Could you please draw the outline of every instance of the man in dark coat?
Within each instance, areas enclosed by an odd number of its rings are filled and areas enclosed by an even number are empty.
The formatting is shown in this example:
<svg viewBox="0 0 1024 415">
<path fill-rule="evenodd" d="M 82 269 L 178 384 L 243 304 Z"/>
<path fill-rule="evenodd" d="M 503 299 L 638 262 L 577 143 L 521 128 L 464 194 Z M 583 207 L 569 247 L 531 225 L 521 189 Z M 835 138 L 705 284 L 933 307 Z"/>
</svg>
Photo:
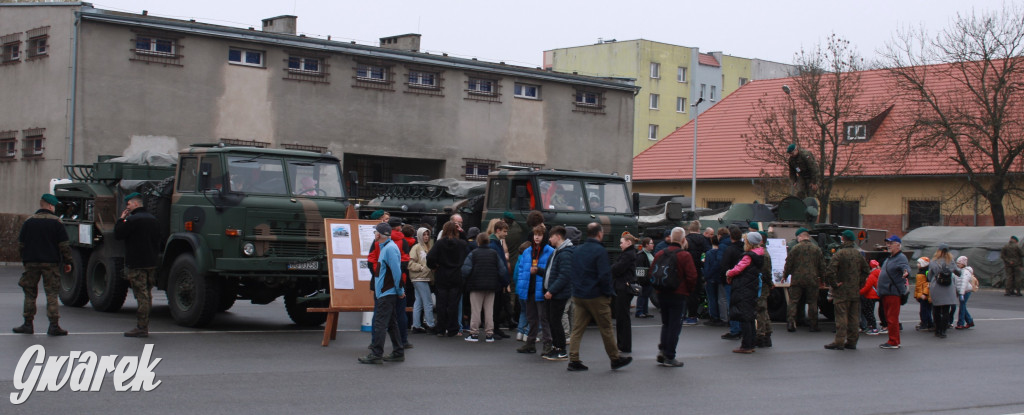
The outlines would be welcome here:
<svg viewBox="0 0 1024 415">
<path fill-rule="evenodd" d="M 156 269 L 160 252 L 160 231 L 157 219 L 144 208 L 141 193 L 132 193 L 125 197 L 126 208 L 122 213 L 119 220 L 115 222 L 114 232 L 116 240 L 123 240 L 125 248 L 125 276 L 128 280 L 138 304 L 137 315 L 137 327 L 124 333 L 125 337 L 148 337 L 149 314 L 152 304 L 152 289 L 155 283 Z"/>
<path fill-rule="evenodd" d="M 36 303 L 39 282 L 42 278 L 47 304 L 47 314 L 50 324 L 46 335 L 53 336 L 67 335 L 67 331 L 59 327 L 58 297 L 60 288 L 60 263 L 63 258 L 64 265 L 63 272 L 70 273 L 72 261 L 68 236 L 64 226 L 54 212 L 55 207 L 59 202 L 53 194 L 44 194 L 39 202 L 40 208 L 23 225 L 19 234 L 20 253 L 25 271 L 19 281 L 24 293 L 23 325 L 12 329 L 15 334 L 34 334 L 33 320 L 36 313 Z"/>
<path fill-rule="evenodd" d="M 743 232 L 735 225 L 731 225 L 728 229 L 730 235 L 725 244 L 720 244 L 720 264 L 724 281 L 724 272 L 734 267 L 740 260 L 744 252 Z M 730 318 L 729 323 L 730 331 L 720 336 L 724 339 L 729 340 L 737 340 L 742 338 L 740 322 Z M 731 304 L 732 289 L 732 285 L 727 282 L 726 285 L 727 297 Z"/>
<path fill-rule="evenodd" d="M 571 296 L 572 263 L 574 256 L 574 245 L 566 236 L 566 229 L 561 226 L 555 226 L 550 231 L 548 240 L 555 251 L 551 258 L 544 278 L 545 300 L 548 304 L 548 314 L 545 323 L 550 325 L 552 337 L 552 350 L 548 353 L 541 356 L 546 360 L 567 360 L 566 341 L 561 322 L 567 303 Z"/>
</svg>

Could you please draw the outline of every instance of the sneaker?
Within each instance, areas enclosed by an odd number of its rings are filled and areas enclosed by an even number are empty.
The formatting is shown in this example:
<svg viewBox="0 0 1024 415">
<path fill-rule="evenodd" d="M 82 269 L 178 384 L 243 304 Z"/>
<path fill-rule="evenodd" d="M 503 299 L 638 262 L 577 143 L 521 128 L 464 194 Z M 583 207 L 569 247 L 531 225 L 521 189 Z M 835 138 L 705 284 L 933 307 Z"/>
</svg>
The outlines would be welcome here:
<svg viewBox="0 0 1024 415">
<path fill-rule="evenodd" d="M 382 358 L 382 361 L 389 362 L 404 362 L 405 360 L 404 354 L 398 354 L 394 352 L 392 352 L 392 353 Z"/>
<path fill-rule="evenodd" d="M 962 330 L 967 328 L 967 326 L 958 324 L 958 325 L 955 326 L 955 329 Z"/>
<path fill-rule="evenodd" d="M 611 370 L 615 370 L 619 369 L 628 365 L 632 362 L 633 358 L 631 357 L 624 357 L 620 356 L 620 357 L 616 359 L 611 361 Z"/>
<path fill-rule="evenodd" d="M 656 358 L 657 363 L 659 363 L 660 364 L 665 362 L 666 360 L 666 358 L 663 352 L 659 350 L 659 351 Z"/>
<path fill-rule="evenodd" d="M 675 359 L 668 359 L 660 363 L 660 366 L 667 367 L 683 367 L 684 363 Z"/>
<path fill-rule="evenodd" d="M 148 328 L 143 328 L 137 327 L 129 331 L 124 332 L 124 337 L 144 338 L 148 338 Z"/>
<path fill-rule="evenodd" d="M 493 343 L 495 341 L 495 337 L 493 335 L 489 335 L 485 337 L 485 342 L 489 343 Z"/>
<path fill-rule="evenodd" d="M 869 329 L 864 333 L 867 335 L 872 336 L 879 335 L 880 333 L 878 329 Z"/>
<path fill-rule="evenodd" d="M 893 345 L 887 342 L 886 343 L 882 343 L 879 347 L 883 349 L 898 349 L 902 346 L 898 345 Z"/>
<path fill-rule="evenodd" d="M 558 360 L 563 361 L 568 360 L 568 352 L 564 349 L 558 349 L 557 361 Z"/>
<path fill-rule="evenodd" d="M 825 345 L 824 348 L 830 350 L 844 350 L 844 345 L 843 345 L 832 343 Z"/>
<path fill-rule="evenodd" d="M 737 340 L 742 338 L 742 334 L 738 333 L 733 334 L 735 333 L 728 332 L 728 333 L 722 335 L 721 338 L 727 340 Z"/>
<path fill-rule="evenodd" d="M 735 349 L 731 352 L 735 353 L 746 354 L 751 354 L 755 352 L 755 349 L 748 349 L 740 347 L 740 348 Z"/>
<path fill-rule="evenodd" d="M 371 353 L 364 357 L 358 358 L 359 363 L 366 364 L 383 364 L 383 356 L 377 355 Z"/>
<path fill-rule="evenodd" d="M 525 341 L 527 336 L 527 335 L 524 334 L 520 332 L 517 332 L 516 335 L 516 340 L 519 341 Z"/>
<path fill-rule="evenodd" d="M 586 371 L 590 368 L 582 364 L 582 362 L 578 361 L 571 361 L 568 365 L 567 370 L 570 371 Z"/>
<path fill-rule="evenodd" d="M 696 318 L 690 317 L 692 318 L 687 318 L 681 323 L 685 326 L 694 326 L 699 324 L 698 319 Z"/>
<path fill-rule="evenodd" d="M 422 334 L 427 332 L 428 331 L 421 327 L 413 327 L 410 331 L 411 334 Z"/>
<path fill-rule="evenodd" d="M 477 342 L 480 340 L 479 339 L 478 335 L 474 334 L 471 335 L 466 337 L 464 340 L 468 342 Z"/>
<path fill-rule="evenodd" d="M 557 356 L 557 352 L 556 350 L 552 350 L 548 352 L 541 355 L 541 359 L 542 358 L 546 360 L 556 360 Z"/>
<path fill-rule="evenodd" d="M 888 334 L 888 331 L 886 327 L 882 327 L 882 328 L 878 330 L 878 334 Z"/>
<path fill-rule="evenodd" d="M 411 343 L 406 343 L 403 345 L 403 349 L 410 349 L 414 348 L 414 345 Z"/>
</svg>

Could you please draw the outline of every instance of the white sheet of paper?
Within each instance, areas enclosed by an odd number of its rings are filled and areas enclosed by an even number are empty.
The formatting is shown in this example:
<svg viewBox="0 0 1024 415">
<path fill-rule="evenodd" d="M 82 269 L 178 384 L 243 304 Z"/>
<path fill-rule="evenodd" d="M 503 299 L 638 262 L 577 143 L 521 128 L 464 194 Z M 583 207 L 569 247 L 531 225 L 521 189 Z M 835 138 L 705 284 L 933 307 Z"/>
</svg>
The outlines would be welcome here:
<svg viewBox="0 0 1024 415">
<path fill-rule="evenodd" d="M 369 261 L 365 259 L 358 259 L 358 266 L 359 264 L 358 270 L 357 277 L 359 281 L 371 281 L 372 273 L 369 266 Z"/>
<path fill-rule="evenodd" d="M 87 245 L 92 245 L 92 224 L 79 224 L 79 243 Z"/>
<path fill-rule="evenodd" d="M 360 254 L 364 256 L 368 255 L 371 247 L 374 242 L 374 233 L 376 225 L 372 225 L 360 224 L 358 226 L 360 242 Z"/>
<path fill-rule="evenodd" d="M 333 289 L 341 289 L 350 290 L 354 289 L 353 264 L 351 259 L 341 258 L 336 258 L 332 260 L 334 285 Z"/>
<path fill-rule="evenodd" d="M 332 252 L 333 255 L 352 255 L 353 251 L 352 245 L 351 228 L 349 224 L 331 224 Z"/>
<path fill-rule="evenodd" d="M 767 252 L 771 259 L 772 265 L 772 278 L 773 284 L 777 286 L 786 287 L 790 285 L 791 276 L 783 276 L 783 272 L 787 255 L 786 239 L 767 239 Z"/>
</svg>

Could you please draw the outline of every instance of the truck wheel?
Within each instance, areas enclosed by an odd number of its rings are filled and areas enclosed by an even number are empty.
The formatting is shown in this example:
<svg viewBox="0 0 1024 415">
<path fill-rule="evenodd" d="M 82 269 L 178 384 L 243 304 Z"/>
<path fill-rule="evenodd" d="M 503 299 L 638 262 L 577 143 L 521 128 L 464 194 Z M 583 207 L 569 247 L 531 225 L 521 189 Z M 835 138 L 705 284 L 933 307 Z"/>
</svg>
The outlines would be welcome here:
<svg viewBox="0 0 1024 415">
<path fill-rule="evenodd" d="M 170 269 L 166 293 L 170 310 L 173 318 L 177 324 L 188 327 L 203 327 L 211 322 L 218 308 L 219 292 L 219 284 L 215 279 L 206 277 L 200 273 L 194 255 L 186 253 L 176 258 Z"/>
<path fill-rule="evenodd" d="M 311 327 L 316 327 L 324 324 L 327 318 L 327 313 L 313 313 L 307 312 L 307 308 L 314 307 L 326 307 L 329 305 L 328 301 L 318 300 L 320 301 L 308 301 L 298 302 L 299 294 L 293 290 L 286 294 L 284 300 L 287 313 L 294 323 L 300 326 Z"/>
<path fill-rule="evenodd" d="M 102 254 L 102 250 L 94 250 L 91 255 L 85 270 L 88 297 L 94 309 L 103 312 L 115 312 L 120 310 L 126 298 L 128 287 L 128 281 L 123 278 L 123 258 L 107 258 Z"/>
<path fill-rule="evenodd" d="M 89 298 L 87 290 L 84 266 L 81 251 L 77 249 L 71 249 L 72 265 L 73 268 L 71 273 L 65 273 L 61 272 L 61 288 L 59 294 L 60 301 L 66 306 L 75 307 L 80 307 L 89 302 Z"/>
<path fill-rule="evenodd" d="M 238 285 L 237 283 L 225 279 L 221 279 L 222 284 L 220 290 L 220 296 L 218 306 L 218 312 L 224 312 L 230 309 L 235 303 L 237 299 Z"/>
</svg>

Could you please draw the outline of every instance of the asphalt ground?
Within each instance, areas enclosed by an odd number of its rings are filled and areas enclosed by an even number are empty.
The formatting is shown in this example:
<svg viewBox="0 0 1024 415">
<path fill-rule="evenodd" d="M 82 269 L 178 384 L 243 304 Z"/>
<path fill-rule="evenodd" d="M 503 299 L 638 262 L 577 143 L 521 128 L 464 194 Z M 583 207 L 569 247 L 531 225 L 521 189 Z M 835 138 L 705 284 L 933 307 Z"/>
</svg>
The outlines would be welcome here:
<svg viewBox="0 0 1024 415">
<path fill-rule="evenodd" d="M 677 352 L 684 368 L 664 368 L 655 363 L 661 319 L 633 319 L 633 364 L 612 372 L 596 329 L 589 328 L 582 342 L 582 359 L 591 369 L 587 372 L 566 372 L 566 362 L 548 362 L 535 355 L 517 354 L 514 349 L 523 343 L 508 339 L 488 344 L 424 335 L 409 335 L 416 348 L 406 351 L 406 362 L 380 365 L 358 365 L 356 358 L 366 354 L 370 334 L 359 331 L 361 313 L 342 313 L 337 340 L 321 348 L 322 329 L 303 329 L 292 325 L 280 300 L 266 306 L 238 302 L 230 311 L 219 314 L 210 328 L 194 329 L 179 327 L 171 320 L 164 293 L 156 291 L 149 339 L 126 339 L 121 333 L 133 327 L 136 304 L 131 297 L 116 314 L 61 306 L 62 326 L 72 333 L 65 337 L 12 334 L 9 329 L 21 323 L 22 294 L 17 284 L 20 267 L 0 267 L 0 389 L 15 394 L 14 372 L 23 353 L 32 345 L 43 345 L 47 356 L 67 356 L 73 351 L 90 351 L 100 355 L 139 356 L 145 344 L 153 344 L 153 357 L 162 359 L 153 370 L 160 385 L 150 392 L 115 392 L 112 375 L 106 375 L 98 392 L 72 392 L 67 384 L 58 392 L 34 391 L 24 404 L 14 405 L 7 398 L 0 406 L 0 414 L 84 413 L 91 414 L 128 412 L 153 414 L 374 413 L 520 413 L 655 414 L 667 413 L 764 414 L 1002 414 L 1024 412 L 1024 298 L 1003 296 L 999 290 L 982 290 L 968 304 L 978 326 L 969 330 L 950 330 L 947 340 L 912 330 L 917 320 L 917 305 L 912 301 L 900 314 L 905 327 L 900 351 L 878 349 L 885 336 L 862 336 L 857 350 L 833 351 L 822 349 L 831 339 L 832 323 L 822 323 L 822 333 L 786 332 L 783 324 L 774 324 L 773 348 L 746 355 L 730 353 L 739 342 L 722 340 L 723 327 L 684 326 Z M 41 297 L 35 331 L 45 332 L 45 308 Z"/>
</svg>

